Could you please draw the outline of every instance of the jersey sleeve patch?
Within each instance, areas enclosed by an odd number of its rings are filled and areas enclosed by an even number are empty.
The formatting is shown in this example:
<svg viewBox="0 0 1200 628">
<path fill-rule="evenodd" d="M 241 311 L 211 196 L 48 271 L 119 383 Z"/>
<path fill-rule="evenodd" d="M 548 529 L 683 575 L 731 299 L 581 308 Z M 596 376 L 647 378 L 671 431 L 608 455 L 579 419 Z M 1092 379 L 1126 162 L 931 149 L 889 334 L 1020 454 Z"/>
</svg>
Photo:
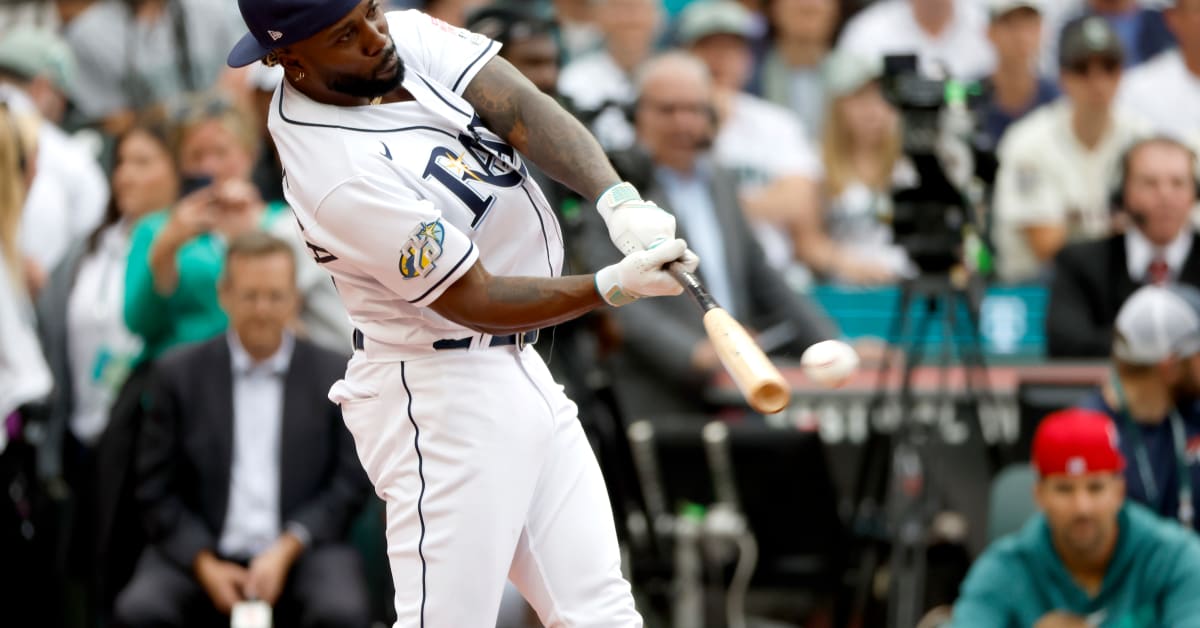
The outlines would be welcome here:
<svg viewBox="0 0 1200 628">
<path fill-rule="evenodd" d="M 422 277 L 437 267 L 437 262 L 442 255 L 445 230 L 442 223 L 440 219 L 430 222 L 422 222 L 400 249 L 399 272 L 404 279 L 410 279 Z"/>
</svg>

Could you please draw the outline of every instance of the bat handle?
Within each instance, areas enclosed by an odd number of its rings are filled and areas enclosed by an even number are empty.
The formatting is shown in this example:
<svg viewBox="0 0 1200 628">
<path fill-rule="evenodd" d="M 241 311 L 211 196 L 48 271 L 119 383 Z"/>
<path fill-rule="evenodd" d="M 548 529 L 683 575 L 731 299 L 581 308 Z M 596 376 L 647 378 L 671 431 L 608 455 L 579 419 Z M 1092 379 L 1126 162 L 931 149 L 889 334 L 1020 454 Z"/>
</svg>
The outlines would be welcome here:
<svg viewBox="0 0 1200 628">
<path fill-rule="evenodd" d="M 703 312 L 720 307 L 716 301 L 699 280 L 694 273 L 690 272 L 680 262 L 671 262 L 667 267 L 668 271 L 693 298 Z"/>
</svg>

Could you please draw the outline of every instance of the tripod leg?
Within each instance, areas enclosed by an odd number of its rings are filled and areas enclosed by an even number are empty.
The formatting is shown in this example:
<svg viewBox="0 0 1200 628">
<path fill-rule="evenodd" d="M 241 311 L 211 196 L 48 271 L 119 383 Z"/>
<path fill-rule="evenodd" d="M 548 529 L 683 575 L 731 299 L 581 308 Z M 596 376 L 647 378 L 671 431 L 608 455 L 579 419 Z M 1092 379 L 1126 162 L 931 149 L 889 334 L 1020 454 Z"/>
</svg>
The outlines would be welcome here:
<svg viewBox="0 0 1200 628">
<path fill-rule="evenodd" d="M 852 532 L 859 544 L 857 560 L 858 574 L 847 602 L 851 608 L 838 613 L 844 617 L 858 617 L 865 621 L 875 571 L 879 562 L 880 541 L 886 537 L 880 496 L 886 493 L 887 482 L 890 477 L 890 436 L 881 433 L 872 426 L 872 419 L 881 411 L 888 396 L 888 388 L 897 358 L 897 348 L 911 349 L 907 341 L 911 319 L 910 314 L 913 297 L 913 283 L 906 281 L 900 285 L 896 309 L 888 332 L 887 349 L 876 371 L 875 391 L 868 407 L 868 436 L 860 453 L 852 496 L 854 507 L 851 517 Z"/>
</svg>

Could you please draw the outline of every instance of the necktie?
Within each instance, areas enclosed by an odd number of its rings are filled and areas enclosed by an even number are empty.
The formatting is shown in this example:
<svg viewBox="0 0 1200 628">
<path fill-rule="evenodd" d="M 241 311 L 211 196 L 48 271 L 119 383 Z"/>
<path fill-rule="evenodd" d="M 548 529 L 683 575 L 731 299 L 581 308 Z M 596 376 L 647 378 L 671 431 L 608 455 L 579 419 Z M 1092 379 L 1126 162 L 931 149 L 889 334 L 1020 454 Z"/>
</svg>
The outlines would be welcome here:
<svg viewBox="0 0 1200 628">
<path fill-rule="evenodd" d="M 1162 285 L 1166 283 L 1169 277 L 1169 267 L 1162 257 L 1155 258 L 1148 266 L 1146 273 L 1146 281 L 1154 285 Z"/>
</svg>

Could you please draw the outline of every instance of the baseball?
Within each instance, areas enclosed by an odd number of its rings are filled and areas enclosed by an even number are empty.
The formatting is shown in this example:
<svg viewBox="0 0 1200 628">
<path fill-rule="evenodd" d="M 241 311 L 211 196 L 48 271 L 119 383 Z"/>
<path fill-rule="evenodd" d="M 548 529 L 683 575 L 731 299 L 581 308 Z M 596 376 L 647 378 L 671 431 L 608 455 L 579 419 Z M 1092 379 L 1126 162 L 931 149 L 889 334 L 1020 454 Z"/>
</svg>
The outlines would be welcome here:
<svg viewBox="0 0 1200 628">
<path fill-rule="evenodd" d="M 808 378 L 824 387 L 836 388 L 845 384 L 859 366 L 859 356 L 851 346 L 838 340 L 826 340 L 810 346 L 801 357 L 801 365 Z"/>
</svg>

